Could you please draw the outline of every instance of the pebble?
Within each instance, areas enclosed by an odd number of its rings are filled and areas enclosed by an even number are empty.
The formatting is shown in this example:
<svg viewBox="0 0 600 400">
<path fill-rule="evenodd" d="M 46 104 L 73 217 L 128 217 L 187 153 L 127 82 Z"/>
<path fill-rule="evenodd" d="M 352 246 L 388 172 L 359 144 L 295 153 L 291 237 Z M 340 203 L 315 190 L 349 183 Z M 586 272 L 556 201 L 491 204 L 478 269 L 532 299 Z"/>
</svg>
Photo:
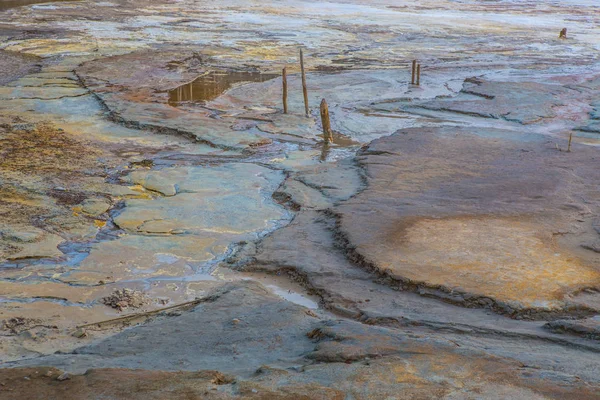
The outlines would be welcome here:
<svg viewBox="0 0 600 400">
<path fill-rule="evenodd" d="M 69 373 L 65 372 L 64 373 L 58 376 L 57 379 L 58 381 L 62 381 L 69 380 L 71 377 Z"/>
<path fill-rule="evenodd" d="M 77 338 L 82 338 L 87 336 L 87 333 L 85 329 L 81 328 L 78 329 L 71 335 Z"/>
</svg>

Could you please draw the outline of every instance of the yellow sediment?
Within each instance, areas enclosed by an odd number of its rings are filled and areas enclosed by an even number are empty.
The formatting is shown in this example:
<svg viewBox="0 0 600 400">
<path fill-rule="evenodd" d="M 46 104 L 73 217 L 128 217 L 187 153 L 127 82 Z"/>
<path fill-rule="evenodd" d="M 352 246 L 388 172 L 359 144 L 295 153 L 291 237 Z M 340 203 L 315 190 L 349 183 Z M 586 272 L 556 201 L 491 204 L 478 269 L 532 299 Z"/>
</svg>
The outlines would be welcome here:
<svg viewBox="0 0 600 400">
<path fill-rule="evenodd" d="M 489 296 L 497 300 L 518 302 L 526 306 L 534 307 L 555 308 L 567 294 L 585 286 L 600 286 L 600 273 L 591 266 L 584 264 L 581 260 L 556 246 L 548 235 L 541 234 L 546 230 L 532 222 L 506 218 L 466 218 L 422 219 L 384 239 L 385 246 L 395 251 L 385 253 L 385 265 L 393 274 L 419 282 L 455 289 L 482 296 Z"/>
</svg>

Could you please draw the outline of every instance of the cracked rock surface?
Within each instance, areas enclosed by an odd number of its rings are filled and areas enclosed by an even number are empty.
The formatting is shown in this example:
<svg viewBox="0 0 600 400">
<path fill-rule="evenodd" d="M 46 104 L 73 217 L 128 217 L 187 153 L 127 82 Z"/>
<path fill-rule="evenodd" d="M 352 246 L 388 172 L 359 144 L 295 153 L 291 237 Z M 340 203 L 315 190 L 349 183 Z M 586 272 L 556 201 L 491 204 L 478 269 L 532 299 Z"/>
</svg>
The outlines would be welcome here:
<svg viewBox="0 0 600 400">
<path fill-rule="evenodd" d="M 600 185 L 598 92 L 600 88 L 598 5 L 585 0 L 527 2 L 508 0 L 489 2 L 440 0 L 376 1 L 157 1 L 135 0 L 52 2 L 22 1 L 0 4 L 0 399 L 41 399 L 597 399 L 600 392 Z M 333 143 L 324 143 L 318 104 L 328 101 Z M 309 111 L 305 116 L 298 53 L 301 46 L 306 63 Z M 280 73 L 287 66 L 289 114 L 282 113 Z M 422 66 L 421 85 L 410 85 L 410 63 L 416 58 Z M 568 39 L 557 38 L 561 28 L 568 27 Z"/>
<path fill-rule="evenodd" d="M 437 128 L 399 131 L 392 136 L 374 141 L 358 158 L 366 169 L 367 189 L 335 209 L 339 215 L 339 225 L 355 257 L 399 282 L 443 291 L 460 303 L 491 305 L 500 312 L 519 314 L 532 312 L 577 311 L 595 313 L 599 310 L 572 302 L 582 288 L 598 286 L 600 276 L 596 268 L 599 256 L 570 242 L 571 235 L 595 237 L 597 233 L 591 227 L 593 218 L 598 212 L 598 187 L 593 182 L 600 177 L 595 166 L 600 161 L 596 148 L 582 148 L 578 155 L 582 162 L 575 167 L 569 158 L 572 154 L 557 151 L 540 138 L 526 142 L 501 140 L 502 132 L 481 130 L 476 135 L 461 128 Z"/>
</svg>

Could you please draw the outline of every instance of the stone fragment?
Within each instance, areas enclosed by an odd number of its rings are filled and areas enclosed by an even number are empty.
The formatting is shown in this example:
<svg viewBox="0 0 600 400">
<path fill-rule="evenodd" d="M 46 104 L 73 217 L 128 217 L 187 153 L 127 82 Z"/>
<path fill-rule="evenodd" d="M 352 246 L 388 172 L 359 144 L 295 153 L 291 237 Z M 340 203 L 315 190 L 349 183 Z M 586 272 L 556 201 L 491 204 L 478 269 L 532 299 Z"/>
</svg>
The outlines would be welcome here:
<svg viewBox="0 0 600 400">
<path fill-rule="evenodd" d="M 87 336 L 87 333 L 85 329 L 83 328 L 79 328 L 71 335 L 77 338 L 82 338 Z"/>
<path fill-rule="evenodd" d="M 64 372 L 55 379 L 58 381 L 65 381 L 71 379 L 71 375 L 69 373 L 65 372 Z"/>
<path fill-rule="evenodd" d="M 111 207 L 111 203 L 107 200 L 102 198 L 90 198 L 83 201 L 81 205 L 83 212 L 89 215 L 94 216 L 98 216 L 104 213 Z"/>
<path fill-rule="evenodd" d="M 30 241 L 25 242 L 18 246 L 22 249 L 18 252 L 10 255 L 6 259 L 15 260 L 31 258 L 50 258 L 62 256 L 64 254 L 56 247 L 65 240 L 56 234 L 44 233 L 39 240 L 37 236 L 34 241 L 34 238 L 28 234 L 20 237 Z"/>
<path fill-rule="evenodd" d="M 101 299 L 102 303 L 110 307 L 117 309 L 118 311 L 122 311 L 127 308 L 139 308 L 148 303 L 150 301 L 145 294 L 139 291 L 126 288 L 116 290 L 110 295 Z"/>
</svg>

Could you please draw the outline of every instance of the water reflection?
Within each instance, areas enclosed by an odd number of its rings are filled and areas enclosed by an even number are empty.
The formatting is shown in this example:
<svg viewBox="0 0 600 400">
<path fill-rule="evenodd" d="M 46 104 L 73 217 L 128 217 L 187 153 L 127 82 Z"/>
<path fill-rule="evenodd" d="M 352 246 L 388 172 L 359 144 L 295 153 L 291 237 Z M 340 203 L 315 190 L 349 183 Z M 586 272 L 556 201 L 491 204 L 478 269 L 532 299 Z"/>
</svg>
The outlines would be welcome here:
<svg viewBox="0 0 600 400">
<path fill-rule="evenodd" d="M 321 162 L 327 161 L 331 153 L 332 147 L 339 148 L 355 148 L 361 145 L 361 143 L 353 140 L 350 137 L 337 132 L 332 132 L 332 144 L 324 140 L 323 139 L 320 158 Z M 320 134 L 319 137 L 323 138 L 323 134 Z"/>
<path fill-rule="evenodd" d="M 181 103 L 203 103 L 214 99 L 227 90 L 236 84 L 244 82 L 264 82 L 278 77 L 280 75 L 244 71 L 240 72 L 232 71 L 213 71 L 199 77 L 192 82 L 169 91 L 169 104 L 175 106 Z"/>
<path fill-rule="evenodd" d="M 354 140 L 350 137 L 346 135 L 337 132 L 333 132 L 332 135 L 332 139 L 333 139 L 332 143 L 340 147 L 348 147 L 357 146 L 361 145 L 361 143 Z M 323 134 L 320 134 L 316 136 L 318 136 L 323 139 Z"/>
</svg>

